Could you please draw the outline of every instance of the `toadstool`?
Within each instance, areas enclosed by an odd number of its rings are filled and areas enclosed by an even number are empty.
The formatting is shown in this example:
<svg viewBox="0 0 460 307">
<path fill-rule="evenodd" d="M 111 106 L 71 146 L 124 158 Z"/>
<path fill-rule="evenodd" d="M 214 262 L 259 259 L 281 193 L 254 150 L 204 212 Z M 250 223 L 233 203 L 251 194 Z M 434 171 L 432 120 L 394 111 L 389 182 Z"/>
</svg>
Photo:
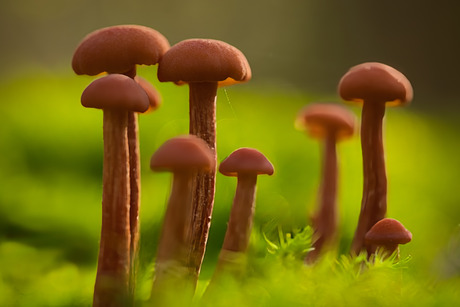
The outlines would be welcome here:
<svg viewBox="0 0 460 307">
<path fill-rule="evenodd" d="M 402 73 L 391 67 L 382 63 L 370 62 L 352 67 L 340 80 L 338 90 L 341 97 L 346 101 L 357 102 L 363 104 L 361 130 L 361 138 L 363 161 L 363 195 L 358 225 L 352 243 L 351 250 L 352 254 L 358 254 L 364 248 L 364 236 L 374 224 L 385 217 L 387 209 L 387 183 L 382 131 L 382 125 L 386 106 L 396 106 L 408 104 L 412 100 L 413 92 L 410 82 Z"/>
<path fill-rule="evenodd" d="M 145 112 L 149 106 L 149 100 L 144 90 L 132 79 L 124 75 L 112 74 L 93 81 L 82 93 L 81 102 L 84 107 L 103 109 L 103 128 L 104 150 L 103 173 L 102 220 L 100 246 L 96 281 L 95 285 L 93 302 L 93 306 L 124 306 L 127 302 L 129 296 L 130 268 L 131 262 L 130 247 L 131 241 L 129 196 L 130 198 L 128 158 L 129 154 L 127 134 L 129 112 Z"/>
<path fill-rule="evenodd" d="M 258 150 L 250 148 L 240 148 L 229 155 L 219 166 L 219 172 L 226 176 L 237 177 L 237 186 L 229 220 L 218 262 L 216 272 L 223 269 L 229 265 L 228 255 L 239 254 L 246 252 L 249 244 L 249 240 L 252 228 L 252 223 L 255 206 L 255 199 L 257 176 L 263 174 L 272 175 L 274 172 L 274 168 L 270 161 Z"/>
<path fill-rule="evenodd" d="M 172 189 L 165 215 L 159 243 L 155 269 L 155 277 L 152 290 L 152 299 L 161 294 L 168 285 L 180 283 L 193 289 L 193 280 L 190 280 L 188 271 L 195 268 L 188 268 L 187 255 L 190 238 L 189 230 L 190 216 L 192 212 L 192 180 L 198 172 L 208 171 L 216 168 L 212 152 L 204 141 L 198 137 L 189 135 L 168 140 L 153 154 L 150 164 L 152 171 L 171 171 L 173 175 L 173 182 Z M 175 277 L 173 272 L 183 269 L 185 273 Z"/>
<path fill-rule="evenodd" d="M 136 78 L 136 65 L 155 65 L 169 48 L 169 42 L 161 33 L 151 28 L 138 25 L 118 25 L 99 29 L 90 33 L 80 42 L 75 51 L 72 60 L 72 68 L 77 75 L 97 75 L 104 72 L 123 74 L 132 78 Z M 130 248 L 132 262 L 131 291 L 134 292 L 135 269 L 134 264 L 137 253 L 139 232 L 138 217 L 140 202 L 140 172 L 137 112 L 128 112 L 128 124 L 130 184 L 130 214 L 131 244 Z M 151 99 L 150 88 L 146 88 L 145 80 L 137 79 Z"/>
<path fill-rule="evenodd" d="M 356 118 L 354 114 L 345 108 L 339 105 L 330 103 L 317 103 L 309 105 L 301 110 L 297 118 L 297 124 L 306 130 L 311 137 L 319 139 L 324 143 L 323 156 L 322 178 L 319 193 L 319 203 L 318 208 L 312 217 L 312 224 L 314 232 L 313 237 L 313 244 L 314 249 L 307 254 L 306 263 L 311 264 L 315 262 L 323 249 L 329 249 L 336 243 L 338 224 L 338 211 L 336 202 L 337 194 L 337 164 L 336 143 L 344 139 L 349 138 L 354 134 L 356 123 Z"/>
<path fill-rule="evenodd" d="M 222 41 L 209 39 L 189 39 L 180 42 L 170 48 L 159 61 L 158 78 L 161 82 L 171 81 L 178 84 L 189 83 L 190 134 L 196 135 L 206 141 L 211 149 L 216 161 L 216 97 L 219 84 L 234 83 L 248 81 L 251 77 L 251 71 L 247 60 L 240 50 Z M 205 250 L 211 219 L 215 190 L 215 171 L 207 173 L 202 173 L 194 180 L 192 235 L 192 245 L 189 253 L 191 266 L 195 267 L 195 276 L 197 280 Z"/>
<path fill-rule="evenodd" d="M 412 240 L 412 236 L 411 232 L 406 229 L 400 222 L 394 219 L 388 218 L 384 218 L 378 222 L 366 233 L 365 238 L 365 244 L 369 255 L 373 254 L 379 246 L 381 247 L 386 254 L 385 257 L 391 256 L 396 250 L 397 253 L 397 257 L 399 257 L 399 250 L 398 245 L 402 244 L 406 244 Z"/>
</svg>

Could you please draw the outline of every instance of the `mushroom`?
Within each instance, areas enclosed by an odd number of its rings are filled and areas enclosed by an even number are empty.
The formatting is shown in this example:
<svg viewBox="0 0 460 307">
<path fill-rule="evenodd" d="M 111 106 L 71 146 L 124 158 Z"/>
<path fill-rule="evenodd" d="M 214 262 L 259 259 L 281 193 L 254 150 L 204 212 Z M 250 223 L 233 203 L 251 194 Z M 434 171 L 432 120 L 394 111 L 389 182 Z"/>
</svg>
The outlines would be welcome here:
<svg viewBox="0 0 460 307">
<path fill-rule="evenodd" d="M 238 49 L 222 41 L 207 39 L 190 39 L 178 43 L 170 48 L 160 60 L 158 71 L 158 79 L 162 82 L 170 81 L 179 84 L 188 83 L 189 87 L 190 119 L 190 134 L 196 135 L 206 141 L 211 149 L 216 161 L 216 98 L 218 85 L 247 81 L 251 78 L 251 70 L 246 58 Z M 191 266 L 195 267 L 195 278 L 198 278 L 205 249 L 210 225 L 215 191 L 215 170 L 212 172 L 199 174 L 194 182 L 193 203 L 192 242 L 189 259 Z"/>
<path fill-rule="evenodd" d="M 345 108 L 339 105 L 328 103 L 318 103 L 309 105 L 301 110 L 297 118 L 297 124 L 306 129 L 311 137 L 319 139 L 324 143 L 323 156 L 322 179 L 319 192 L 319 203 L 318 208 L 312 217 L 312 224 L 314 230 L 313 241 L 313 250 L 307 254 L 306 263 L 311 264 L 315 262 L 323 249 L 329 249 L 335 244 L 337 239 L 338 219 L 338 211 L 336 202 L 337 188 L 337 164 L 336 143 L 344 139 L 349 138 L 354 134 L 356 123 L 356 118 L 354 114 Z"/>
<path fill-rule="evenodd" d="M 103 28 L 92 32 L 85 37 L 76 48 L 72 61 L 72 67 L 76 74 L 81 75 L 85 74 L 92 76 L 105 72 L 123 74 L 132 78 L 136 77 L 136 65 L 155 65 L 170 46 L 166 38 L 159 32 L 151 28 L 138 25 L 118 25 Z M 139 229 L 138 215 L 140 203 L 140 173 L 138 127 L 138 116 L 136 112 L 128 112 L 128 126 L 130 178 L 130 214 L 131 244 L 130 248 L 133 262 L 131 287 L 134 292 L 135 270 L 135 259 L 137 258 Z M 152 103 L 151 87 L 146 86 L 147 81 L 136 78 L 140 84 L 146 91 Z"/>
<path fill-rule="evenodd" d="M 189 269 L 187 260 L 187 254 L 191 239 L 189 231 L 190 216 L 192 212 L 192 181 L 197 173 L 212 170 L 215 166 L 213 154 L 205 142 L 197 137 L 189 135 L 168 140 L 155 152 L 151 159 L 150 166 L 153 171 L 171 171 L 173 175 L 173 182 L 171 194 L 165 215 L 159 243 L 155 269 L 155 277 L 152 290 L 152 299 L 161 294 L 168 285 L 180 283 L 193 289 L 193 280 L 189 279 Z M 184 274 L 180 274 L 180 270 L 184 270 Z"/>
<path fill-rule="evenodd" d="M 406 244 L 412 240 L 412 236 L 411 232 L 406 229 L 400 222 L 395 219 L 388 218 L 384 218 L 378 222 L 366 233 L 365 238 L 365 243 L 369 256 L 376 251 L 377 247 L 381 247 L 385 253 L 384 257 L 391 256 L 396 250 L 397 254 L 397 258 L 399 258 L 399 251 L 398 244 Z"/>
<path fill-rule="evenodd" d="M 216 272 L 224 269 L 229 266 L 232 266 L 232 258 L 246 252 L 249 244 L 249 240 L 252 228 L 252 224 L 255 207 L 255 199 L 257 176 L 263 174 L 272 175 L 274 171 L 273 165 L 262 153 L 255 149 L 249 148 L 240 148 L 229 155 L 219 166 L 219 172 L 226 176 L 237 177 L 237 187 L 231 211 L 230 217 L 223 244 L 219 257 Z"/>
<path fill-rule="evenodd" d="M 363 104 L 361 130 L 361 138 L 363 161 L 363 196 L 358 224 L 351 247 L 352 254 L 358 254 L 364 247 L 364 236 L 374 224 L 385 217 L 387 209 L 387 183 L 382 131 L 382 123 L 385 113 L 385 106 L 396 106 L 408 104 L 412 100 L 413 91 L 410 83 L 404 75 L 390 66 L 381 63 L 369 62 L 352 67 L 341 79 L 338 88 L 339 94 L 346 101 L 357 102 Z"/>
<path fill-rule="evenodd" d="M 84 107 L 103 109 L 103 128 L 104 150 L 103 173 L 102 217 L 101 236 L 97 273 L 94 292 L 93 306 L 124 306 L 129 299 L 130 265 L 130 251 L 131 237 L 129 221 L 130 217 L 129 196 L 130 198 L 128 158 L 129 154 L 127 134 L 129 112 L 145 112 L 149 106 L 149 100 L 144 90 L 132 79 L 126 76 L 118 74 L 112 74 L 93 81 L 82 93 L 81 102 Z"/>
</svg>

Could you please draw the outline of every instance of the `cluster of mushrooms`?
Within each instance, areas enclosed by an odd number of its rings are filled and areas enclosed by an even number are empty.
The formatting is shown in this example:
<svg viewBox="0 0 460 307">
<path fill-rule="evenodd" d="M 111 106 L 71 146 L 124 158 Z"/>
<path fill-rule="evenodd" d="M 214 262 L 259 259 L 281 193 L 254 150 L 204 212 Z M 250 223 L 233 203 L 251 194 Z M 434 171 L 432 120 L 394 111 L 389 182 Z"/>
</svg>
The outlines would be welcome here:
<svg viewBox="0 0 460 307">
<path fill-rule="evenodd" d="M 178 85 L 189 84 L 190 134 L 171 138 L 157 149 L 149 161 L 152 171 L 169 171 L 173 173 L 173 185 L 165 214 L 156 257 L 154 277 L 150 302 L 161 305 L 162 297 L 169 287 L 179 287 L 191 297 L 195 290 L 207 242 L 214 200 L 217 164 L 216 145 L 216 97 L 218 87 L 251 80 L 251 70 L 246 58 L 238 49 L 222 41 L 207 39 L 190 39 L 182 41 L 171 47 L 167 39 L 159 32 L 148 27 L 136 25 L 121 25 L 99 29 L 87 35 L 76 48 L 72 61 L 72 67 L 76 74 L 94 76 L 106 73 L 95 80 L 82 92 L 81 101 L 83 107 L 103 109 L 103 134 L 104 146 L 101 238 L 93 302 L 93 306 L 124 306 L 133 305 L 139 243 L 140 167 L 138 132 L 138 114 L 157 109 L 161 102 L 159 94 L 150 82 L 136 75 L 136 65 L 158 65 L 157 75 L 160 82 L 173 82 Z M 396 251 L 398 245 L 411 241 L 411 234 L 397 220 L 386 218 L 386 179 L 382 135 L 382 121 L 386 106 L 409 103 L 412 97 L 412 89 L 408 80 L 395 69 L 381 63 L 365 63 L 352 68 L 340 81 L 339 92 L 343 100 L 363 103 L 361 131 L 364 171 L 364 187 L 360 218 L 351 249 L 353 255 L 365 250 L 371 255 L 380 247 L 389 255 Z M 324 251 L 333 248 L 337 240 L 337 169 L 336 142 L 351 136 L 355 131 L 355 116 L 342 106 L 328 103 L 317 103 L 309 105 L 298 114 L 297 122 L 312 135 L 324 141 L 323 175 L 317 212 L 312 216 L 313 234 L 313 250 L 308 253 L 305 262 L 312 265 Z M 220 163 L 218 169 L 223 175 L 237 177 L 237 186 L 228 225 L 216 270 L 210 285 L 223 272 L 238 271 L 239 260 L 248 248 L 254 211 L 257 176 L 262 174 L 273 175 L 273 164 L 259 151 L 252 148 L 238 148 Z"/>
</svg>

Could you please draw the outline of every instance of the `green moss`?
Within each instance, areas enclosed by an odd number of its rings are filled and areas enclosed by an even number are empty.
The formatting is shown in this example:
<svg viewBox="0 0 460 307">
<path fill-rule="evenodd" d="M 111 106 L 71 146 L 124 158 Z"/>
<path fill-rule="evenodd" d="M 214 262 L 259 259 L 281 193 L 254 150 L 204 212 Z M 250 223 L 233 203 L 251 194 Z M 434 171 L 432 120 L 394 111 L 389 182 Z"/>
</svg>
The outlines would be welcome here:
<svg viewBox="0 0 460 307">
<path fill-rule="evenodd" d="M 447 252 L 452 244 L 450 239 L 460 220 L 460 197 L 457 189 L 460 149 L 458 145 L 457 122 L 439 119 L 435 114 L 422 114 L 412 108 L 387 110 L 385 141 L 389 183 L 388 198 L 389 216 L 400 220 L 414 235 L 413 242 L 401 248 L 402 259 L 411 256 L 411 260 L 400 267 L 386 262 L 363 266 L 346 256 L 359 212 L 362 187 L 361 151 L 358 137 L 339 145 L 340 177 L 339 193 L 341 241 L 337 254 L 331 254 L 315 267 L 305 267 L 301 259 L 310 246 L 308 232 L 298 232 L 309 224 L 308 216 L 315 206 L 320 170 L 320 145 L 294 128 L 295 116 L 302 106 L 312 101 L 309 96 L 263 88 L 253 88 L 249 84 L 218 91 L 218 156 L 219 162 L 238 147 L 253 147 L 262 151 L 274 164 L 276 174 L 259 178 L 254 229 L 248 261 L 247 275 L 241 280 L 228 279 L 210 298 L 213 306 L 355 306 L 360 304 L 377 306 L 404 305 L 449 306 L 459 301 L 460 275 L 458 268 L 444 264 L 459 255 Z M 102 112 L 83 108 L 79 102 L 80 93 L 92 79 L 68 74 L 54 75 L 40 73 L 0 83 L 0 188 L 0 306 L 82 306 L 90 304 L 94 280 L 99 236 L 102 157 Z M 161 91 L 164 102 L 158 111 L 140 116 L 140 131 L 142 172 L 141 263 L 142 273 L 139 277 L 139 302 L 145 300 L 149 294 L 153 262 L 164 209 L 169 194 L 170 178 L 169 174 L 153 174 L 148 167 L 149 156 L 167 139 L 188 132 L 188 88 L 158 83 L 150 69 L 140 69 L 140 74 L 152 81 Z M 202 293 L 211 277 L 222 242 L 236 184 L 234 180 L 219 175 L 211 232 L 198 293 Z M 196 305 L 207 304 L 197 296 Z M 449 275 L 442 274 L 448 267 Z"/>
</svg>

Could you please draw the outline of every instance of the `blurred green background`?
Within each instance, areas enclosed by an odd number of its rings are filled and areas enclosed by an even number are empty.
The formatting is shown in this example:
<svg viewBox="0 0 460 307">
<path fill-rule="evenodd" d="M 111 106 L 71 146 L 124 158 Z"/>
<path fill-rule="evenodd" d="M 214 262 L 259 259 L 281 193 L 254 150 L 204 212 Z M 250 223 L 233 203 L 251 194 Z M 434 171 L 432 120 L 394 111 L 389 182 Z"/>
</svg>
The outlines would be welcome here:
<svg viewBox="0 0 460 307">
<path fill-rule="evenodd" d="M 259 149 L 274 163 L 276 170 L 274 177 L 259 177 L 254 233 L 270 233 L 277 224 L 287 231 L 307 225 L 309 212 L 314 209 L 320 169 L 320 145 L 294 128 L 295 115 L 305 104 L 318 101 L 341 102 L 335 91 L 339 80 L 349 67 L 367 61 L 380 61 L 395 67 L 405 74 L 413 84 L 415 96 L 410 107 L 387 109 L 385 143 L 389 185 L 388 192 L 389 216 L 400 220 L 413 233 L 414 241 L 402 248 L 402 256 L 412 255 L 407 271 L 427 289 L 441 280 L 460 280 L 460 197 L 458 191 L 460 160 L 458 108 L 459 34 L 459 5 L 451 1 L 397 1 L 373 2 L 361 0 L 341 1 L 244 1 L 220 2 L 208 0 L 187 1 L 107 0 L 102 1 L 2 0 L 0 4 L 0 191 L 0 306 L 79 306 L 90 305 L 95 273 L 99 239 L 102 160 L 102 115 L 100 111 L 82 108 L 79 101 L 81 92 L 94 78 L 74 75 L 70 67 L 73 50 L 86 34 L 98 28 L 118 24 L 140 24 L 152 27 L 164 34 L 172 44 L 191 37 L 215 38 L 226 41 L 243 51 L 251 64 L 254 78 L 250 83 L 218 90 L 218 160 L 222 159 L 237 148 L 245 146 Z M 138 73 L 152 82 L 161 91 L 164 102 L 158 111 L 140 117 L 142 166 L 141 253 L 140 299 L 147 297 L 158 234 L 170 186 L 170 174 L 153 174 L 148 167 L 149 157 L 166 139 L 188 132 L 188 88 L 158 83 L 155 67 L 141 67 Z M 357 221 L 362 191 L 362 173 L 359 137 L 339 145 L 340 171 L 341 253 L 346 253 Z M 219 175 L 213 221 L 201 280 L 209 279 L 222 242 L 236 184 L 235 180 Z M 359 117 L 360 109 L 349 106 Z"/>
</svg>

